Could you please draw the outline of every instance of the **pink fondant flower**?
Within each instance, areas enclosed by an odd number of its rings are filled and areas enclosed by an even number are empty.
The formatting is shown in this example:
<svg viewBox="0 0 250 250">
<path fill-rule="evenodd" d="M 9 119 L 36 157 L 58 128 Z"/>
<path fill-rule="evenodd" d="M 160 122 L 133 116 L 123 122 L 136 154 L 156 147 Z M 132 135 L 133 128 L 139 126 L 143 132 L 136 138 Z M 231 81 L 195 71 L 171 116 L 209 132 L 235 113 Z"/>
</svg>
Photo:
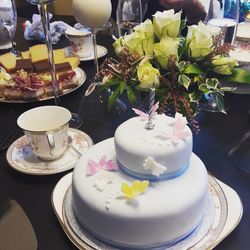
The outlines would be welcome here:
<svg viewBox="0 0 250 250">
<path fill-rule="evenodd" d="M 87 169 L 87 175 L 93 175 L 95 174 L 101 169 L 109 171 L 117 170 L 118 169 L 118 165 L 112 160 L 106 160 L 106 155 L 104 155 L 99 161 L 98 163 L 90 159 L 88 160 Z"/>
<path fill-rule="evenodd" d="M 142 120 L 147 120 L 148 118 L 148 114 L 138 109 L 132 108 L 132 109 L 136 114 L 140 116 Z M 159 107 L 159 102 L 155 103 L 155 104 L 153 108 L 153 116 L 154 118 L 157 113 L 158 112 L 156 112 Z"/>
</svg>

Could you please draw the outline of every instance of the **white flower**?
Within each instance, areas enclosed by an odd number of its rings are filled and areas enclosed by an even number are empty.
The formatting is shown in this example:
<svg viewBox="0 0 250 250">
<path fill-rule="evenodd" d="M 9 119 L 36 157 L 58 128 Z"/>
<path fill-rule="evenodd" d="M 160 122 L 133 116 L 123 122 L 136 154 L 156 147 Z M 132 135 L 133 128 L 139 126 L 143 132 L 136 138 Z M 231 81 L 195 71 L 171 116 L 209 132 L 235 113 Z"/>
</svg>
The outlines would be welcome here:
<svg viewBox="0 0 250 250">
<path fill-rule="evenodd" d="M 162 38 L 160 42 L 155 44 L 153 49 L 155 57 L 158 62 L 163 69 L 168 69 L 168 66 L 169 58 L 171 55 L 173 59 L 177 61 L 178 59 L 178 58 L 179 38 L 173 38 L 169 37 L 165 36 L 167 37 Z"/>
<path fill-rule="evenodd" d="M 160 74 L 159 70 L 153 67 L 149 61 L 144 62 L 146 63 L 141 63 L 138 68 L 137 71 L 137 75 L 140 82 L 140 86 L 138 87 L 147 89 L 153 86 L 153 84 L 156 88 L 159 84 L 159 78 Z"/>
<path fill-rule="evenodd" d="M 203 58 L 211 53 L 213 49 L 213 41 L 212 34 L 209 27 L 204 24 L 200 21 L 197 25 L 193 25 L 188 27 L 188 31 L 186 39 L 186 43 L 188 55 L 189 57 L 194 59 L 199 60 Z"/>
<path fill-rule="evenodd" d="M 153 24 L 156 36 L 160 39 L 166 36 L 168 36 L 174 38 L 178 36 L 180 31 L 181 17 L 181 11 L 176 13 L 175 12 L 172 8 L 171 10 L 160 12 L 159 11 L 157 12 L 153 15 L 154 19 L 153 20 Z"/>
</svg>

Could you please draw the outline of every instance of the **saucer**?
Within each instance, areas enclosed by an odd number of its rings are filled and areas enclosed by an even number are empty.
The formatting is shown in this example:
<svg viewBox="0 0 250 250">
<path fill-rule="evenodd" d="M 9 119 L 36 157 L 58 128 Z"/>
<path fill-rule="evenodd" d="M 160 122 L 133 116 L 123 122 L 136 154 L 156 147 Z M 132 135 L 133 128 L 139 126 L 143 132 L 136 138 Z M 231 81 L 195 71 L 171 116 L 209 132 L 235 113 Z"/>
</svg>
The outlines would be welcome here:
<svg viewBox="0 0 250 250">
<path fill-rule="evenodd" d="M 236 40 L 234 44 L 235 47 L 234 50 L 231 50 L 229 55 L 237 60 L 240 66 L 250 65 L 250 43 L 248 42 Z"/>
<path fill-rule="evenodd" d="M 250 40 L 250 23 L 247 21 L 243 22 L 242 22 L 238 24 L 236 36 L 237 39 Z"/>
<path fill-rule="evenodd" d="M 212 226 L 201 240 L 195 244 L 195 249 L 212 249 L 216 246 L 227 236 L 232 232 L 239 223 L 242 216 L 243 210 L 242 204 L 240 199 L 236 192 L 231 188 L 214 177 L 209 174 L 209 191 L 214 202 L 215 206 L 215 214 Z M 78 234 L 75 230 L 71 225 L 72 221 L 69 223 L 67 216 L 65 216 L 65 203 L 68 198 L 68 189 L 70 188 L 72 181 L 72 173 L 69 173 L 60 179 L 56 185 L 52 193 L 51 198 L 52 206 L 57 217 L 64 231 L 73 244 L 80 249 L 84 249 L 88 250 L 97 248 L 93 247 L 93 242 L 87 242 L 80 238 Z M 185 240 L 181 241 L 182 243 L 185 250 Z M 183 249 L 178 245 L 177 249 Z"/>
<path fill-rule="evenodd" d="M 0 46 L 0 50 L 4 50 L 12 48 L 12 46 L 11 42 L 8 42 L 8 43 L 1 45 Z"/>
<path fill-rule="evenodd" d="M 99 45 L 97 45 L 97 57 L 100 58 L 104 56 L 108 53 L 108 49 L 106 47 Z M 94 60 L 94 55 L 92 55 L 88 57 L 80 57 L 80 61 L 89 61 Z M 67 47 L 66 50 L 66 54 L 68 55 L 72 55 L 72 52 L 71 47 Z"/>
<path fill-rule="evenodd" d="M 49 175 L 63 172 L 68 170 L 74 168 L 78 161 L 80 157 L 87 149 L 93 145 L 92 139 L 85 133 L 77 129 L 69 128 L 68 134 L 70 143 L 65 153 L 59 158 L 52 161 L 45 161 L 39 158 L 33 153 L 28 141 L 25 135 L 21 137 L 15 141 L 11 144 L 7 151 L 6 157 L 8 162 L 11 167 L 17 171 L 27 174 L 34 175 Z"/>
<path fill-rule="evenodd" d="M 106 48 L 103 46 L 97 45 L 97 57 L 100 58 L 106 55 L 108 52 L 107 48 Z M 94 60 L 94 55 L 90 55 L 92 56 L 81 58 L 80 57 L 80 61 L 87 61 Z"/>
</svg>

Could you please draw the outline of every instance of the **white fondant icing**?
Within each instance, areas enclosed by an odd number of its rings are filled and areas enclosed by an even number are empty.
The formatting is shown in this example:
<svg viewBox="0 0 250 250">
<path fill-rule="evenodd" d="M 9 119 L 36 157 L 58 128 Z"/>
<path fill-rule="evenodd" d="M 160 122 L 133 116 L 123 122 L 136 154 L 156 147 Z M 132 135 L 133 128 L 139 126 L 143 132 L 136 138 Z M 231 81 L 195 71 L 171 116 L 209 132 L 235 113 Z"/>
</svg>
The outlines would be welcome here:
<svg viewBox="0 0 250 250">
<path fill-rule="evenodd" d="M 143 165 L 144 169 L 149 170 L 150 170 L 152 171 L 152 175 L 157 176 L 159 176 L 164 173 L 167 169 L 167 167 L 163 166 L 163 165 L 156 162 L 152 157 L 148 157 L 144 162 Z"/>
<path fill-rule="evenodd" d="M 110 241 L 116 245 L 128 245 L 134 248 L 140 247 L 141 249 L 148 247 L 161 245 L 166 242 L 171 241 L 184 236 L 196 227 L 202 219 L 204 204 L 207 193 L 207 173 L 205 167 L 200 159 L 194 154 L 191 155 L 189 167 L 181 176 L 165 181 L 151 183 L 145 193 L 137 197 L 135 202 L 130 202 L 126 199 L 117 197 L 116 199 L 112 199 L 112 206 L 106 202 L 108 197 L 119 190 L 122 182 L 126 182 L 131 185 L 135 179 L 127 176 L 124 172 L 119 170 L 113 173 L 116 181 L 114 181 L 108 185 L 103 192 L 99 192 L 92 186 L 100 176 L 100 172 L 93 176 L 89 177 L 85 176 L 85 168 L 89 158 L 97 158 L 103 155 L 104 149 L 108 159 L 116 159 L 114 144 L 114 139 L 110 138 L 95 145 L 86 152 L 82 157 L 78 165 L 74 170 L 72 185 L 72 204 L 75 216 L 80 224 L 85 228 L 94 233 L 96 237 Z M 185 143 L 180 142 L 177 146 L 188 147 Z M 183 157 L 183 155 L 174 155 L 177 157 Z M 174 154 L 173 149 L 170 154 Z M 191 143 L 191 138 L 188 142 Z"/>
<path fill-rule="evenodd" d="M 116 157 L 122 166 L 134 172 L 141 174 L 152 174 L 150 169 L 147 170 L 142 167 L 145 159 L 150 155 L 157 163 L 168 167 L 168 173 L 170 174 L 178 171 L 188 165 L 192 150 L 192 135 L 191 131 L 187 125 L 185 125 L 185 131 L 189 131 L 190 135 L 184 139 L 178 141 L 178 144 L 169 143 L 169 139 L 172 135 L 173 126 L 175 119 L 164 115 L 156 115 L 154 121 L 155 126 L 154 129 L 150 130 L 145 129 L 145 121 L 141 121 L 140 117 L 134 117 L 121 124 L 117 129 L 115 133 L 115 143 Z"/>
</svg>

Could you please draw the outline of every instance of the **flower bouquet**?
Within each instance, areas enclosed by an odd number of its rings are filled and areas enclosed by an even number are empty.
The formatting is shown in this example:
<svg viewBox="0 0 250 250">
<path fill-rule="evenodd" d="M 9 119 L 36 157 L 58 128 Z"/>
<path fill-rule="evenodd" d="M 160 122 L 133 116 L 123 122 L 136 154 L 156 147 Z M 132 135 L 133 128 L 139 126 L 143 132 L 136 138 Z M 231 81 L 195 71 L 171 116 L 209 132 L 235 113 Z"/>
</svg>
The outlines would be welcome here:
<svg viewBox="0 0 250 250">
<path fill-rule="evenodd" d="M 221 86 L 220 81 L 224 79 L 237 82 L 250 83 L 250 73 L 239 69 L 234 68 L 239 65 L 236 60 L 229 57 L 229 51 L 234 47 L 230 44 L 222 44 L 223 33 L 215 34 L 210 30 L 210 27 L 199 21 L 198 25 L 187 26 L 185 20 L 181 20 L 181 11 L 176 13 L 172 10 L 157 12 L 153 16 L 153 21 L 147 20 L 135 27 L 133 32 L 116 40 L 113 45 L 115 49 L 118 59 L 108 58 L 104 61 L 96 78 L 101 80 L 104 88 L 111 88 L 113 91 L 109 98 L 109 108 L 113 105 L 118 97 L 126 93 L 130 103 L 135 104 L 137 100 L 138 94 L 150 90 L 153 86 L 156 90 L 156 97 L 159 102 L 159 112 L 166 112 L 170 111 L 182 113 L 186 117 L 193 128 L 197 128 L 197 123 L 194 117 L 196 112 L 197 106 L 207 94 L 211 94 L 215 95 L 217 104 L 221 112 L 225 112 L 223 102 L 224 91 L 229 90 Z M 185 31 L 187 35 L 182 35 Z"/>
</svg>

